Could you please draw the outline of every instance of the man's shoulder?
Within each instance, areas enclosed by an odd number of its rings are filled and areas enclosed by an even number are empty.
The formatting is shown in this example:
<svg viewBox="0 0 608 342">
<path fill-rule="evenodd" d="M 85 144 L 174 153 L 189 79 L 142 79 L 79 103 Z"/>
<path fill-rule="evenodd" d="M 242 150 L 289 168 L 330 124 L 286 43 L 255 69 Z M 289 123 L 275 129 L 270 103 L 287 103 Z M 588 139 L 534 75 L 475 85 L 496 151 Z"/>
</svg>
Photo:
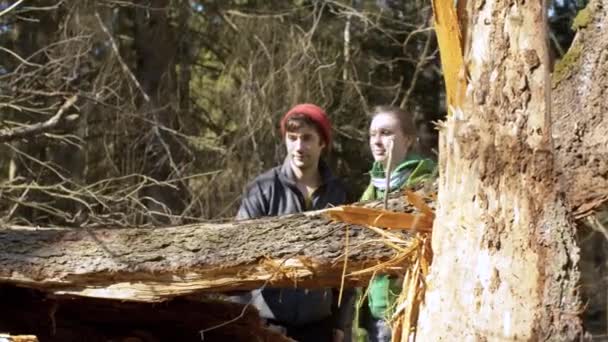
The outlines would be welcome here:
<svg viewBox="0 0 608 342">
<path fill-rule="evenodd" d="M 280 165 L 275 167 L 271 168 L 260 174 L 249 183 L 247 187 L 250 191 L 253 188 L 265 188 L 274 185 L 279 179 Z"/>
<path fill-rule="evenodd" d="M 338 177 L 332 177 L 328 182 L 332 187 L 339 190 L 346 191 L 346 187 L 345 183 L 342 178 Z"/>
<path fill-rule="evenodd" d="M 325 182 L 325 188 L 324 195 L 328 202 L 333 205 L 341 205 L 347 203 L 348 193 L 347 188 L 344 182 L 341 178 L 335 177 Z"/>
<path fill-rule="evenodd" d="M 336 175 L 326 163 L 321 160 L 319 166 L 319 172 L 322 179 L 322 182 L 326 185 L 340 189 L 345 189 L 345 184 L 341 178 Z"/>
</svg>

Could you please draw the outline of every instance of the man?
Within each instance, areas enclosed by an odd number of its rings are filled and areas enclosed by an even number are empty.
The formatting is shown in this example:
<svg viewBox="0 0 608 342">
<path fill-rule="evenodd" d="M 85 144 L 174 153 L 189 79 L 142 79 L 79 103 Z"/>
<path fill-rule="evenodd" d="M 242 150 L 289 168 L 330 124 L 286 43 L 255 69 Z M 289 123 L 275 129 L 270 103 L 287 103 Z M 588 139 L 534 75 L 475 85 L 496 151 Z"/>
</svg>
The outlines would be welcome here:
<svg viewBox="0 0 608 342">
<path fill-rule="evenodd" d="M 287 112 L 281 120 L 280 126 L 287 152 L 287 156 L 283 164 L 271 169 L 259 176 L 248 186 L 237 215 L 237 219 L 243 219 L 290 214 L 344 204 L 346 200 L 345 188 L 339 179 L 334 176 L 321 158 L 323 151 L 328 149 L 331 143 L 331 124 L 324 110 L 314 104 L 299 104 Z M 335 307 L 335 295 L 331 289 L 316 290 L 265 288 L 251 292 L 249 297 L 242 298 L 238 301 L 250 301 L 260 311 L 260 315 L 267 320 L 269 326 L 283 332 L 288 336 L 300 342 L 311 341 L 344 341 L 350 334 L 353 295 L 349 292 L 339 309 Z"/>
</svg>

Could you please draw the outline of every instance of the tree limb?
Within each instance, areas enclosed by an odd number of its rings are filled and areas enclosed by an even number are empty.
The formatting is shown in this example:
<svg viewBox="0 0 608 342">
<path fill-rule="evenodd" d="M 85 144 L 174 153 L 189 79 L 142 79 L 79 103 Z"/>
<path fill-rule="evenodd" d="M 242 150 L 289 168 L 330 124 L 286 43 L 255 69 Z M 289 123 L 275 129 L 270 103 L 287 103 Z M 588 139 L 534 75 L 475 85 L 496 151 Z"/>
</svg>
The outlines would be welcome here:
<svg viewBox="0 0 608 342">
<path fill-rule="evenodd" d="M 64 102 L 64 103 L 54 115 L 46 121 L 31 125 L 16 128 L 0 130 L 0 142 L 6 142 L 19 139 L 36 135 L 53 129 L 62 121 L 65 111 L 75 104 L 77 99 L 77 95 L 73 95 Z"/>
</svg>

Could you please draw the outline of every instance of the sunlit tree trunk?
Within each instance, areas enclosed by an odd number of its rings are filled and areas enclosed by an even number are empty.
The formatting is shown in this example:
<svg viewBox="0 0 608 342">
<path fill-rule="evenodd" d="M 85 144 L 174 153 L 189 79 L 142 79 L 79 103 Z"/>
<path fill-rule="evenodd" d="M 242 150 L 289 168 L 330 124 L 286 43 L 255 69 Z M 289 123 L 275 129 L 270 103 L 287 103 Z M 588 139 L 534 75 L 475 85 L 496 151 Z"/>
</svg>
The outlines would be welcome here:
<svg viewBox="0 0 608 342">
<path fill-rule="evenodd" d="M 573 340 L 580 336 L 582 329 L 578 314 L 581 307 L 577 287 L 580 276 L 577 266 L 579 251 L 575 241 L 575 229 L 555 180 L 553 143 L 551 134 L 550 97 L 550 79 L 547 53 L 545 8 L 540 1 L 512 2 L 490 0 L 469 5 L 459 19 L 462 27 L 463 67 L 457 72 L 466 89 L 454 89 L 450 103 L 452 112 L 440 132 L 440 170 L 438 208 L 433 235 L 434 260 L 431 268 L 425 300 L 419 321 L 418 341 Z M 454 5 L 452 1 L 435 1 L 435 11 Z M 437 20 L 435 25 L 446 25 Z"/>
</svg>

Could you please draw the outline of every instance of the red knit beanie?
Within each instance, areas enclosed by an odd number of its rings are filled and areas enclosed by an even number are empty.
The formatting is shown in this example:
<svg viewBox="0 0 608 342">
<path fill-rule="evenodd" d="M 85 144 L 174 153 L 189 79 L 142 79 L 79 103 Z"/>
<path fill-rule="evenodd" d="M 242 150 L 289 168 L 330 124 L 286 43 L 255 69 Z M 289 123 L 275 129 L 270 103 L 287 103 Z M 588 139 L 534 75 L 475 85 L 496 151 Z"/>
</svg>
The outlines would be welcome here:
<svg viewBox="0 0 608 342">
<path fill-rule="evenodd" d="M 280 125 L 282 135 L 284 136 L 286 132 L 286 123 L 290 117 L 296 114 L 304 115 L 315 123 L 321 133 L 321 137 L 325 143 L 328 148 L 331 143 L 331 123 L 327 115 L 323 109 L 313 104 L 298 104 L 292 108 L 285 114 L 281 120 Z"/>
</svg>

